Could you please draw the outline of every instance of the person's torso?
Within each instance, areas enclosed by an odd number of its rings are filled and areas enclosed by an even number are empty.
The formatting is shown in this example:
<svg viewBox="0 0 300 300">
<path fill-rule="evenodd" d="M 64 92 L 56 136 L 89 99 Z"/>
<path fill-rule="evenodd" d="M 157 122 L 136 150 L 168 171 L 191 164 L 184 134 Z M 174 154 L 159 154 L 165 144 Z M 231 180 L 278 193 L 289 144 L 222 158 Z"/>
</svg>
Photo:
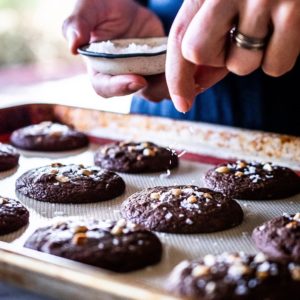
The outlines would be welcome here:
<svg viewBox="0 0 300 300">
<path fill-rule="evenodd" d="M 183 0 L 148 0 L 148 7 L 158 15 L 163 22 L 166 33 L 168 33 L 174 19 L 176 15 L 182 4 Z"/>
</svg>

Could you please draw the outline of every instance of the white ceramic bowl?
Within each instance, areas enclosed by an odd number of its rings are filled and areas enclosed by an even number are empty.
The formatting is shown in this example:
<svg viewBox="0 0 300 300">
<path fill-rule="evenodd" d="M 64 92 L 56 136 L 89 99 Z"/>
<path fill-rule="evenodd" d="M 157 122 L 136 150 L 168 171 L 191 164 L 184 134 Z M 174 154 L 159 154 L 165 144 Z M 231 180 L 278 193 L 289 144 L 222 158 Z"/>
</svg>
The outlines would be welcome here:
<svg viewBox="0 0 300 300">
<path fill-rule="evenodd" d="M 109 41 L 120 51 L 114 51 L 110 49 L 106 49 L 105 52 L 91 51 L 90 48 L 91 44 L 79 48 L 78 51 L 85 59 L 87 64 L 91 66 L 93 70 L 106 74 L 115 75 L 126 74 L 151 75 L 163 73 L 165 72 L 166 49 L 167 41 L 167 37 L 158 37 L 154 38 L 130 39 L 123 39 L 113 40 Z M 138 45 L 135 50 L 134 45 Z"/>
</svg>

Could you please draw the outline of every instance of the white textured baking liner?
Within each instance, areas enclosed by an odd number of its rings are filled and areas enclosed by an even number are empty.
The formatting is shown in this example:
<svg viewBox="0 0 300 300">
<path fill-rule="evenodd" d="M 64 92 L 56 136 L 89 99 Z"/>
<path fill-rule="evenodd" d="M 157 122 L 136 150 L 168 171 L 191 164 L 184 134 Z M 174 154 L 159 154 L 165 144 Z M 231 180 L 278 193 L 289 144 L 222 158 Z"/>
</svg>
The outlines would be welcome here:
<svg viewBox="0 0 300 300">
<path fill-rule="evenodd" d="M 166 279 L 173 266 L 182 260 L 195 258 L 208 253 L 219 253 L 223 251 L 243 251 L 254 254 L 256 250 L 251 240 L 251 232 L 254 227 L 271 218 L 280 215 L 285 212 L 292 213 L 300 211 L 300 195 L 283 200 L 267 201 L 239 201 L 245 213 L 244 223 L 233 229 L 217 233 L 185 235 L 158 233 L 164 247 L 164 257 L 159 265 L 140 271 L 120 276 L 130 277 L 152 286 L 163 288 Z M 120 205 L 124 199 L 133 193 L 147 187 L 162 185 L 191 184 L 202 186 L 202 176 L 211 165 L 186 161 L 181 159 L 180 167 L 176 170 L 171 171 L 170 176 L 166 173 L 160 173 L 141 175 L 132 175 L 120 174 L 126 182 L 126 193 L 116 199 L 100 203 L 75 205 L 55 204 L 50 204 L 33 200 L 21 200 L 30 211 L 30 222 L 29 226 L 15 233 L 0 237 L 0 240 L 22 245 L 28 236 L 38 227 L 47 224 L 53 217 L 72 216 L 90 217 L 98 219 L 119 219 L 120 215 Z M 0 173 L 0 195 L 15 198 L 15 180 L 22 174 L 29 169 L 46 165 L 52 162 L 73 163 L 93 164 L 93 152 L 97 146 L 93 145 L 88 149 L 60 154 L 51 154 L 27 152 L 22 152 L 19 167 L 12 172 Z"/>
</svg>

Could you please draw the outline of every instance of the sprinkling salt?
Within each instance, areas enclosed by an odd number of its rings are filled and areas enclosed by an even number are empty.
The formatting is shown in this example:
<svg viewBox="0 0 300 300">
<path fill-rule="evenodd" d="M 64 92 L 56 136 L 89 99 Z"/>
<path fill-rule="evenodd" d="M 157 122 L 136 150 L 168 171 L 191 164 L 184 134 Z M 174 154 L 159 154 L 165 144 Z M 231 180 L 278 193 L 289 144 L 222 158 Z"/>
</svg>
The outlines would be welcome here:
<svg viewBox="0 0 300 300">
<path fill-rule="evenodd" d="M 164 173 L 160 174 L 160 178 L 163 179 L 167 178 L 171 175 L 171 171 L 168 169 L 166 173 Z"/>
<path fill-rule="evenodd" d="M 190 133 L 193 133 L 191 134 L 195 133 L 195 130 L 191 125 L 188 129 Z"/>
<path fill-rule="evenodd" d="M 183 151 L 176 156 L 181 157 L 185 154 L 186 154 L 187 151 L 185 150 Z"/>
</svg>

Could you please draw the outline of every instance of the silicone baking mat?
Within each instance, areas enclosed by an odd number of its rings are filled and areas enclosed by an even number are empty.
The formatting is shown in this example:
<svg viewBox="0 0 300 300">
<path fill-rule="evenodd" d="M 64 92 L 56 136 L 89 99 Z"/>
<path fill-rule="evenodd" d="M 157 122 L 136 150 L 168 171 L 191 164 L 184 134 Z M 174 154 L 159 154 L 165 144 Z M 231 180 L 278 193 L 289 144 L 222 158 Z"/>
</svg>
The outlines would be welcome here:
<svg viewBox="0 0 300 300">
<path fill-rule="evenodd" d="M 251 233 L 254 227 L 271 218 L 286 213 L 294 213 L 300 211 L 300 195 L 285 199 L 270 201 L 239 201 L 245 213 L 245 218 L 241 225 L 233 229 L 216 233 L 204 234 L 194 234 L 186 235 L 157 233 L 163 244 L 164 254 L 161 264 L 122 276 L 142 283 L 147 286 L 163 289 L 166 283 L 167 276 L 176 264 L 185 259 L 193 259 L 211 252 L 215 254 L 225 251 L 243 251 L 254 254 L 256 250 L 251 240 Z M 22 245 L 26 239 L 37 227 L 47 225 L 53 218 L 72 217 L 86 217 L 100 219 L 117 219 L 121 218 L 120 205 L 124 199 L 133 193 L 142 189 L 162 185 L 193 184 L 203 186 L 202 176 L 212 165 L 185 160 L 185 156 L 183 152 L 179 168 L 165 173 L 155 173 L 143 175 L 134 175 L 120 174 L 125 181 L 127 186 L 125 194 L 113 200 L 99 203 L 76 205 L 50 204 L 28 199 L 21 200 L 30 211 L 30 223 L 28 227 L 13 234 L 0 237 L 0 241 L 5 241 L 17 245 Z M 85 165 L 93 165 L 93 154 L 98 145 L 93 144 L 88 149 L 60 154 L 52 154 L 28 152 L 22 151 L 19 167 L 9 172 L 1 173 L 0 188 L 0 195 L 15 198 L 15 180 L 22 174 L 29 169 L 49 164 L 53 162 L 72 163 L 81 163 Z"/>
</svg>

